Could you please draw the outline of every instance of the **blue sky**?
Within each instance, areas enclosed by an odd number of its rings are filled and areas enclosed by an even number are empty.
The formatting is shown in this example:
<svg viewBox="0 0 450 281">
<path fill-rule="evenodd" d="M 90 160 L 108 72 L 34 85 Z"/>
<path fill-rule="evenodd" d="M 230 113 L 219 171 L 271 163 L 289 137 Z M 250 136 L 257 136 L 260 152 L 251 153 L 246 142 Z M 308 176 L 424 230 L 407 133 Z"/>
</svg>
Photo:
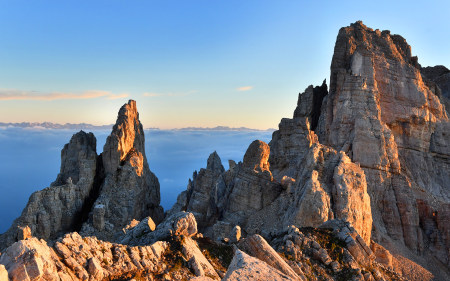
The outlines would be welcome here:
<svg viewBox="0 0 450 281">
<path fill-rule="evenodd" d="M 223 125 L 235 127 L 275 128 L 282 117 L 291 117 L 296 104 L 298 92 L 302 92 L 309 84 L 320 84 L 325 78 L 329 80 L 329 69 L 335 41 L 339 28 L 358 20 L 375 29 L 388 29 L 405 37 L 423 66 L 441 64 L 450 67 L 450 16 L 450 4 L 446 1 L 381 1 L 366 3 L 362 1 L 116 1 L 40 1 L 0 0 L 0 122 L 41 121 L 102 124 L 114 123 L 118 108 L 130 98 L 136 99 L 144 127 L 176 128 L 190 126 L 212 126 Z"/>
</svg>

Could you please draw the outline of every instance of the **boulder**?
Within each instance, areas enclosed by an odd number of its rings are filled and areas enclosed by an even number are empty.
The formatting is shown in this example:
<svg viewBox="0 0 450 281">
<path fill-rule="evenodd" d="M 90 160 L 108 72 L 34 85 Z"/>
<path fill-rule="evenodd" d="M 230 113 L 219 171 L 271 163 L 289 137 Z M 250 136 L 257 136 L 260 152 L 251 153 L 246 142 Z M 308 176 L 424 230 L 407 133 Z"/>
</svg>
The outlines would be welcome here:
<svg viewBox="0 0 450 281">
<path fill-rule="evenodd" d="M 250 256 L 238 249 L 236 249 L 235 254 L 225 276 L 222 281 L 238 281 L 264 280 L 269 281 L 292 280 L 296 280 L 274 268 L 270 266 L 266 263 L 256 258 Z"/>
</svg>

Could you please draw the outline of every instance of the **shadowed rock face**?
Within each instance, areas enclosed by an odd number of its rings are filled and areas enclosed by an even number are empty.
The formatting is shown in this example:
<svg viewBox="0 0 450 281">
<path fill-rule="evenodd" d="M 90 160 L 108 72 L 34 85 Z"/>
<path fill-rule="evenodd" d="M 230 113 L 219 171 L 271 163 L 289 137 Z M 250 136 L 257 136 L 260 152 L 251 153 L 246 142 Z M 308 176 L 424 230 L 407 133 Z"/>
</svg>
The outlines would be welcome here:
<svg viewBox="0 0 450 281">
<path fill-rule="evenodd" d="M 294 112 L 294 118 L 301 117 L 306 117 L 310 120 L 311 126 L 311 130 L 315 130 L 318 124 L 319 119 L 321 112 L 321 108 L 323 100 L 328 93 L 328 89 L 327 87 L 326 80 L 324 80 L 322 85 L 314 87 L 311 85 L 306 89 L 304 93 L 299 94 L 298 100 L 297 107 Z"/>
<path fill-rule="evenodd" d="M 422 76 L 428 80 L 424 79 L 428 86 L 440 99 L 441 103 L 445 105 L 448 116 L 450 109 L 450 70 L 444 66 L 440 65 L 432 67 L 425 67 L 420 69 Z"/>
</svg>

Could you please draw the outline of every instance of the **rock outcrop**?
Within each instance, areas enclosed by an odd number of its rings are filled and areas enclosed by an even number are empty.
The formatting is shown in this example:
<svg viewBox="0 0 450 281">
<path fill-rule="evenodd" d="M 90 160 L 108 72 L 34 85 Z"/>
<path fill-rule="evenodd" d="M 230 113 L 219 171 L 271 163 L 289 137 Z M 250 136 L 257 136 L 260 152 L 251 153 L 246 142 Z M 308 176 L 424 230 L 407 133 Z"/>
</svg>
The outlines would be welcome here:
<svg viewBox="0 0 450 281">
<path fill-rule="evenodd" d="M 150 171 L 146 158 L 144 145 L 145 141 L 143 128 L 140 122 L 135 101 L 131 100 L 120 109 L 117 121 L 105 144 L 103 154 L 97 155 L 96 151 L 96 140 L 93 134 L 81 131 L 73 136 L 69 143 L 65 145 L 61 152 L 61 168 L 56 180 L 49 187 L 32 194 L 21 216 L 16 220 L 8 231 L 0 236 L 0 249 L 5 248 L 15 242 L 24 238 L 24 228 L 31 230 L 26 236 L 31 235 L 44 240 L 55 239 L 69 232 L 80 231 L 87 235 L 94 235 L 100 238 L 111 241 L 117 238 L 127 223 L 133 219 L 142 219 L 149 216 L 158 223 L 163 219 L 163 208 L 159 206 L 160 200 L 159 182 L 155 175 Z"/>
<path fill-rule="evenodd" d="M 250 256 L 240 250 L 236 250 L 236 253 L 227 272 L 226 276 L 221 280 L 226 281 L 242 281 L 261 280 L 274 281 L 285 280 L 287 281 L 296 280 L 282 273 L 276 269 L 270 266 L 266 263 L 256 258 Z"/>
<path fill-rule="evenodd" d="M 198 189 L 205 195 L 198 227 L 208 236 L 221 239 L 228 235 L 234 226 L 240 226 L 245 234 L 263 233 L 268 234 L 291 224 L 316 227 L 328 220 L 336 218 L 345 219 L 352 223 L 368 244 L 370 242 L 372 223 L 370 199 L 367 193 L 367 184 L 363 170 L 349 159 L 344 152 L 338 153 L 334 149 L 319 144 L 313 131 L 309 130 L 308 118 L 296 117 L 292 119 L 284 119 L 280 125 L 280 131 L 275 132 L 270 145 L 275 149 L 271 151 L 270 146 L 261 141 L 254 141 L 249 147 L 242 162 L 235 165 L 229 170 L 222 173 L 209 174 L 205 178 L 205 171 L 194 175 L 194 183 L 204 183 L 200 185 L 190 183 L 188 192 L 196 193 Z M 183 193 L 174 207 L 174 211 L 186 209 L 197 216 L 198 210 L 189 201 L 186 208 L 186 197 Z M 270 169 L 269 157 L 273 156 L 277 160 L 273 162 L 273 175 Z M 291 131 L 293 124 L 302 124 L 306 126 Z"/>
<path fill-rule="evenodd" d="M 421 68 L 420 71 L 425 82 L 430 89 L 440 98 L 441 102 L 445 107 L 448 115 L 450 111 L 450 70 L 442 65 L 437 65 L 439 66 Z"/>
<path fill-rule="evenodd" d="M 32 232 L 27 234 L 44 239 L 54 239 L 63 234 L 80 228 L 82 221 L 80 220 L 91 195 L 95 192 L 96 186 L 97 159 L 96 148 L 96 140 L 93 134 L 81 131 L 73 135 L 69 143 L 65 145 L 61 152 L 61 170 L 55 181 L 50 187 L 37 191 L 31 195 L 27 204 L 20 217 L 15 220 L 9 230 L 0 236 L 0 249 L 4 248 L 19 240 L 24 239 L 24 227 Z"/>
</svg>

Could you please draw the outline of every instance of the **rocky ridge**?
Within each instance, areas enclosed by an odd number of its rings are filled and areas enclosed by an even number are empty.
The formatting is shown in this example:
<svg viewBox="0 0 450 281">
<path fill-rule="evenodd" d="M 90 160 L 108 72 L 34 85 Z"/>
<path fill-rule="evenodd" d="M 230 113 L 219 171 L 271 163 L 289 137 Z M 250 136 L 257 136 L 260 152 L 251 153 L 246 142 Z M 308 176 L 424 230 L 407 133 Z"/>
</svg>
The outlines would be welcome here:
<svg viewBox="0 0 450 281">
<path fill-rule="evenodd" d="M 179 195 L 176 204 L 164 215 L 159 203 L 159 184 L 155 175 L 149 170 L 144 148 L 144 135 L 134 100 L 120 108 L 117 121 L 101 155 L 95 153 L 95 136 L 81 132 L 75 135 L 62 151 L 61 172 L 51 186 L 32 195 L 23 213 L 0 239 L 0 280 L 152 280 L 447 280 L 449 276 L 449 237 L 450 197 L 447 183 L 450 179 L 449 121 L 446 110 L 446 87 L 448 70 L 444 67 L 422 68 L 404 38 L 386 31 L 372 30 L 359 21 L 339 31 L 331 66 L 330 85 L 310 86 L 300 95 L 292 118 L 282 119 L 269 144 L 257 140 L 251 143 L 241 162 L 229 161 L 229 169 L 225 170 L 218 154 L 214 152 L 208 158 L 206 168 L 194 173 L 186 190 Z"/>
</svg>

